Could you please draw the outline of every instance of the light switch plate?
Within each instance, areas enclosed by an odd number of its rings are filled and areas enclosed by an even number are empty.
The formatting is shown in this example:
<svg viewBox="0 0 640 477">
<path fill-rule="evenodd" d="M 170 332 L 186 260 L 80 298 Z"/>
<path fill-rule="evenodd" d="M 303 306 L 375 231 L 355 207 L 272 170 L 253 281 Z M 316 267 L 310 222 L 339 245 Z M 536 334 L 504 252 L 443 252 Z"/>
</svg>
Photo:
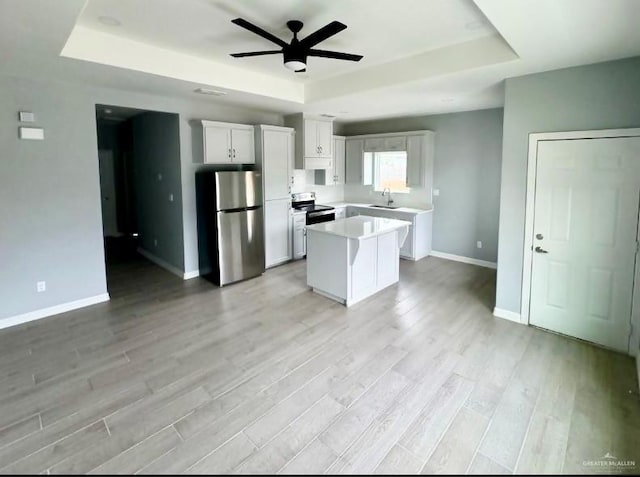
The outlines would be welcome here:
<svg viewBox="0 0 640 477">
<path fill-rule="evenodd" d="M 440 190 L 438 189 L 434 189 L 433 192 L 433 196 L 439 196 L 440 194 Z"/>
<path fill-rule="evenodd" d="M 21 111 L 19 113 L 19 118 L 20 122 L 35 122 L 35 115 L 33 112 Z"/>
<path fill-rule="evenodd" d="M 19 135 L 20 139 L 35 140 L 44 140 L 44 132 L 43 128 L 23 127 L 19 127 Z"/>
</svg>

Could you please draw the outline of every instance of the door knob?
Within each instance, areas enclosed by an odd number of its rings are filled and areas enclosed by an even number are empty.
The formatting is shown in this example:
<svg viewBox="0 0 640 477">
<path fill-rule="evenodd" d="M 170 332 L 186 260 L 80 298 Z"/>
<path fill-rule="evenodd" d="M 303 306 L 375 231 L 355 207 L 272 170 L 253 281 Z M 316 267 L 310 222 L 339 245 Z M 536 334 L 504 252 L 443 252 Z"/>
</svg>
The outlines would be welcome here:
<svg viewBox="0 0 640 477">
<path fill-rule="evenodd" d="M 543 253 L 545 254 L 549 252 L 543 249 L 539 246 L 536 246 L 538 247 L 534 247 L 536 248 L 534 249 L 536 253 Z"/>
</svg>

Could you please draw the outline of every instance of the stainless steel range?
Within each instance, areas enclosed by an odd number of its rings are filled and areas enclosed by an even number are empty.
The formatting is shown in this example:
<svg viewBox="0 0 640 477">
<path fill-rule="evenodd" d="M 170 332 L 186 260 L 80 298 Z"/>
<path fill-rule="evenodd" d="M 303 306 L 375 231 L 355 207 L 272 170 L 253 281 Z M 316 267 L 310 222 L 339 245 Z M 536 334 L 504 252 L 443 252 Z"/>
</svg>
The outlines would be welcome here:
<svg viewBox="0 0 640 477">
<path fill-rule="evenodd" d="M 335 208 L 330 206 L 315 204 L 315 192 L 304 192 L 302 193 L 296 193 L 292 194 L 292 208 L 296 211 L 306 211 L 306 225 L 321 223 L 335 220 Z"/>
<path fill-rule="evenodd" d="M 293 223 L 293 259 L 300 259 L 306 257 L 306 231 L 305 226 L 308 225 L 331 221 L 335 220 L 335 208 L 328 206 L 315 204 L 315 192 L 305 192 L 292 194 Z"/>
</svg>

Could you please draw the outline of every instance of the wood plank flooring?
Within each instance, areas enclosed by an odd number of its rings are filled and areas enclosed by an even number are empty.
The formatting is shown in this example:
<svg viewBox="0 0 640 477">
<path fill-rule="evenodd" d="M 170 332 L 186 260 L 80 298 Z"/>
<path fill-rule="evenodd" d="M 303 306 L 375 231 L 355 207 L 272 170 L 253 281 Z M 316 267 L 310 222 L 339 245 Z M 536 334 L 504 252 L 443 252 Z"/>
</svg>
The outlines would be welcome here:
<svg viewBox="0 0 640 477">
<path fill-rule="evenodd" d="M 492 317 L 496 271 L 430 257 L 416 263 L 401 261 L 401 282 L 349 309 L 310 292 L 305 285 L 305 261 L 293 263 L 266 272 L 262 277 L 220 289 L 201 279 L 184 282 L 140 258 L 110 267 L 109 286 L 112 302 L 0 331 L 0 473 L 368 473 L 391 474 L 426 473 L 599 473 L 621 469 L 594 466 L 606 454 L 639 464 L 622 470 L 640 473 L 640 405 L 633 359 L 553 334 Z"/>
</svg>

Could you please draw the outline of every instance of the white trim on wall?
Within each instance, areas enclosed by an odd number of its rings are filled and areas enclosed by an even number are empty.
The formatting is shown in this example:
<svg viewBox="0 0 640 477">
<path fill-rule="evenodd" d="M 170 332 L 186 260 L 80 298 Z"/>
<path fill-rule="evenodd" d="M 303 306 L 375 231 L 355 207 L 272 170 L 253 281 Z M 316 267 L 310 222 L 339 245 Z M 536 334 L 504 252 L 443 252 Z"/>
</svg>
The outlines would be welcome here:
<svg viewBox="0 0 640 477">
<path fill-rule="evenodd" d="M 492 314 L 496 317 L 518 323 L 519 324 L 523 324 L 521 315 L 517 313 L 507 310 L 502 309 L 495 307 Z"/>
<path fill-rule="evenodd" d="M 535 133 L 529 134 L 528 163 L 526 189 L 525 218 L 525 227 L 522 280 L 520 317 L 523 324 L 530 324 L 530 307 L 531 279 L 533 251 L 534 214 L 538 143 L 540 141 L 578 139 L 589 139 L 635 137 L 640 136 L 640 128 L 596 130 Z M 640 285 L 636 279 L 632 313 L 633 330 L 629 342 L 628 353 L 633 356 L 639 354 L 640 338 L 640 308 L 636 303 L 640 297 Z M 637 260 L 635 276 L 639 276 L 639 265 Z"/>
<path fill-rule="evenodd" d="M 105 302 L 110 300 L 110 297 L 108 293 L 102 294 L 53 306 L 6 318 L 0 320 L 0 329 L 6 328 L 41 319 L 47 317 Z"/>
<path fill-rule="evenodd" d="M 183 275 L 183 279 L 186 280 L 187 280 L 199 277 L 200 275 L 200 271 L 198 270 L 193 270 L 195 271 L 185 272 Z"/>
<path fill-rule="evenodd" d="M 192 271 L 188 272 L 184 272 L 176 267 L 170 264 L 164 260 L 158 257 L 145 249 L 138 247 L 136 251 L 149 260 L 162 268 L 183 279 L 186 280 L 198 277 L 200 275 L 199 270 Z"/>
<path fill-rule="evenodd" d="M 496 269 L 497 267 L 496 262 L 492 262 L 458 255 L 437 251 L 432 250 L 429 255 L 439 258 L 470 264 L 476 265 L 488 268 Z"/>
</svg>

